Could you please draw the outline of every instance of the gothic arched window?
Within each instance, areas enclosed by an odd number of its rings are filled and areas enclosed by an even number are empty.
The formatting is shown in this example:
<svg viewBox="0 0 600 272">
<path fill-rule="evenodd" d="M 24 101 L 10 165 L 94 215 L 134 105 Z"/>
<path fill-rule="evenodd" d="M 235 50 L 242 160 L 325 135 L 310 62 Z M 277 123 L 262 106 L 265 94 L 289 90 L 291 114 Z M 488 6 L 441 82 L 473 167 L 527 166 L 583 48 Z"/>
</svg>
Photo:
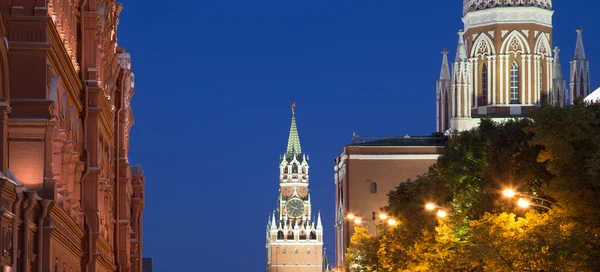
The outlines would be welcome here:
<svg viewBox="0 0 600 272">
<path fill-rule="evenodd" d="M 293 164 L 292 167 L 292 173 L 298 173 L 298 166 L 297 164 Z"/>
<path fill-rule="evenodd" d="M 488 70 L 486 65 L 484 63 L 482 71 L 482 96 L 481 105 L 487 105 L 488 103 L 488 88 L 489 90 L 488 81 Z"/>
<path fill-rule="evenodd" d="M 371 194 L 372 193 L 377 193 L 377 184 L 375 182 L 371 182 L 370 187 Z"/>
<path fill-rule="evenodd" d="M 512 65 L 511 69 L 510 88 L 510 103 L 513 104 L 518 104 L 520 103 L 519 98 L 519 68 L 516 62 L 515 61 Z"/>
</svg>

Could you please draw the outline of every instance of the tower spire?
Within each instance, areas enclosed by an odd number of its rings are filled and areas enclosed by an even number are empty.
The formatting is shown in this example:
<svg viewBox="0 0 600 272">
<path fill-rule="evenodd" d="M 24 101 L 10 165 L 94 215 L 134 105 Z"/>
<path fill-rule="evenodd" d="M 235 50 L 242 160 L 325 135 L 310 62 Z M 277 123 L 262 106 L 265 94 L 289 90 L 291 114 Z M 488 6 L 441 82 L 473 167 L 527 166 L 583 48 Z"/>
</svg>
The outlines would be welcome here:
<svg viewBox="0 0 600 272">
<path fill-rule="evenodd" d="M 559 47 L 555 47 L 554 51 L 555 55 L 554 54 L 553 73 L 553 83 L 552 87 L 550 100 L 552 105 L 563 107 L 566 103 L 566 93 L 567 95 L 566 86 L 566 80 L 563 76 L 563 72 L 561 66 L 559 53 L 560 53 Z"/>
<path fill-rule="evenodd" d="M 455 62 L 465 62 L 468 60 L 466 48 L 464 41 L 464 33 L 462 29 L 458 32 L 459 39 L 456 56 Z"/>
<path fill-rule="evenodd" d="M 590 81 L 589 66 L 589 62 L 586 58 L 584 48 L 582 36 L 583 28 L 577 28 L 577 39 L 574 59 L 571 61 L 570 82 L 570 93 L 569 97 L 572 103 L 577 97 L 587 97 L 590 92 Z"/>
<path fill-rule="evenodd" d="M 448 60 L 448 56 L 447 58 L 448 53 L 447 49 L 444 49 L 442 52 L 443 56 L 442 65 L 440 75 L 440 80 L 449 80 L 450 78 L 450 72 Z"/>
<path fill-rule="evenodd" d="M 320 210 L 318 213 L 317 225 L 317 229 L 319 230 L 322 230 L 323 229 L 321 219 Z"/>
<path fill-rule="evenodd" d="M 300 142 L 297 128 L 295 116 L 295 102 L 292 102 L 291 109 L 292 107 L 292 118 L 289 136 L 286 154 L 286 158 L 288 156 L 300 154 L 302 153 L 301 150 Z"/>
<path fill-rule="evenodd" d="M 444 132 L 450 128 L 450 118 L 449 114 L 450 110 L 450 95 L 451 83 L 450 70 L 448 60 L 448 52 L 446 48 L 442 52 L 443 56 L 441 69 L 440 74 L 440 79 L 436 83 L 436 132 Z"/>
<path fill-rule="evenodd" d="M 560 49 L 557 45 L 554 50 L 553 50 L 555 54 L 554 59 L 554 63 L 553 67 L 554 71 L 553 70 L 554 76 L 553 78 L 555 79 L 563 77 L 562 68 L 560 64 L 560 59 L 559 54 L 561 50 Z"/>
<path fill-rule="evenodd" d="M 272 217 L 271 226 L 271 230 L 277 230 L 277 226 L 275 217 L 275 213 L 273 213 Z"/>
<path fill-rule="evenodd" d="M 575 53 L 574 59 L 577 60 L 582 60 L 586 59 L 585 54 L 582 36 L 583 29 L 584 28 L 580 27 L 576 30 L 577 34 L 577 39 Z"/>
</svg>

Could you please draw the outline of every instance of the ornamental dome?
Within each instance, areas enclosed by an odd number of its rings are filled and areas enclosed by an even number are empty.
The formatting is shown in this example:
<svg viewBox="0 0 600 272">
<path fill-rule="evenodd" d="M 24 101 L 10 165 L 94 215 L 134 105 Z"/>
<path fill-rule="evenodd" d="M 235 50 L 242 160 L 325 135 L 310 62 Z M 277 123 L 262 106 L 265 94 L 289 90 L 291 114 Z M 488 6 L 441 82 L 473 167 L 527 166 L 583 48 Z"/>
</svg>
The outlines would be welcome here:
<svg viewBox="0 0 600 272">
<path fill-rule="evenodd" d="M 469 12 L 491 8 L 497 7 L 518 6 L 532 6 L 541 8 L 549 10 L 552 10 L 552 0 L 464 0 L 463 16 Z"/>
</svg>

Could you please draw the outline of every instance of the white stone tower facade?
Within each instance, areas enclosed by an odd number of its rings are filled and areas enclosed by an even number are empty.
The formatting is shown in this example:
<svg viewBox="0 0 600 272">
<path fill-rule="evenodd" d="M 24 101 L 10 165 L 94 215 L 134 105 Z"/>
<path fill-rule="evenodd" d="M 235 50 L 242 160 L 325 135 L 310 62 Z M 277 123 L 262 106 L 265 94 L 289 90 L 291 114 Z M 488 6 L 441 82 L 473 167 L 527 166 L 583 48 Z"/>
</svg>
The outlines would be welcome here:
<svg viewBox="0 0 600 272">
<path fill-rule="evenodd" d="M 505 119 L 527 115 L 533 108 L 538 107 L 544 102 L 548 102 L 553 85 L 552 26 L 552 17 L 553 13 L 551 0 L 464 0 L 463 19 L 464 33 L 460 30 L 456 59 L 453 65 L 450 104 L 452 115 L 449 126 L 439 125 L 445 122 L 438 117 L 438 132 L 443 132 L 447 129 L 458 131 L 468 130 L 477 126 L 481 118 L 487 116 L 497 119 Z M 445 105 L 438 103 L 441 108 L 438 112 L 444 112 Z"/>
<path fill-rule="evenodd" d="M 568 104 L 578 97 L 587 97 L 591 90 L 590 85 L 589 62 L 586 58 L 582 38 L 582 28 L 577 29 L 577 40 L 574 58 L 570 64 L 570 81 L 569 90 L 560 65 L 558 47 L 552 50 L 552 19 L 553 13 L 552 0 L 463 0 L 463 14 L 464 32 L 460 30 L 457 52 L 450 79 L 446 52 L 443 57 L 441 74 L 436 86 L 436 127 L 438 132 L 458 132 L 468 130 L 478 126 L 481 118 L 489 117 L 496 121 L 503 121 L 514 118 L 526 117 L 545 103 L 561 106 Z"/>
<path fill-rule="evenodd" d="M 328 268 L 323 266 L 323 230 L 320 213 L 316 217 L 316 223 L 312 215 L 312 206 L 308 187 L 309 183 L 309 157 L 302 152 L 294 112 L 295 104 L 292 104 L 292 118 L 287 150 L 279 165 L 279 181 L 280 191 L 276 209 L 270 217 L 267 227 L 267 237 L 266 241 L 267 255 L 267 272 L 321 272 Z"/>
</svg>

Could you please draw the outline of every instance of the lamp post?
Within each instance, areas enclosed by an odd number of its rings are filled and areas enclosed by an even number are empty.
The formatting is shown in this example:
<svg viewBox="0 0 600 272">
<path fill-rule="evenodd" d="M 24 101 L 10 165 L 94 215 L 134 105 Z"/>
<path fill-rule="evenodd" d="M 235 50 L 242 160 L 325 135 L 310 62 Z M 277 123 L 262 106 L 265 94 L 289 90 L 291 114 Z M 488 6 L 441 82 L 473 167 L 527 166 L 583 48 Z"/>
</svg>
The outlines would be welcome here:
<svg viewBox="0 0 600 272">
<path fill-rule="evenodd" d="M 550 210 L 550 207 L 549 207 L 543 204 L 546 202 L 552 206 L 556 206 L 556 204 L 546 199 L 533 196 L 523 193 L 515 191 L 511 189 L 506 189 L 502 191 L 503 195 L 508 198 L 512 198 L 516 196 L 517 196 L 521 197 L 518 199 L 517 205 L 522 208 L 527 208 L 531 206 L 543 208 Z M 530 200 L 536 200 L 541 201 L 541 204 L 537 204 Z"/>
</svg>

